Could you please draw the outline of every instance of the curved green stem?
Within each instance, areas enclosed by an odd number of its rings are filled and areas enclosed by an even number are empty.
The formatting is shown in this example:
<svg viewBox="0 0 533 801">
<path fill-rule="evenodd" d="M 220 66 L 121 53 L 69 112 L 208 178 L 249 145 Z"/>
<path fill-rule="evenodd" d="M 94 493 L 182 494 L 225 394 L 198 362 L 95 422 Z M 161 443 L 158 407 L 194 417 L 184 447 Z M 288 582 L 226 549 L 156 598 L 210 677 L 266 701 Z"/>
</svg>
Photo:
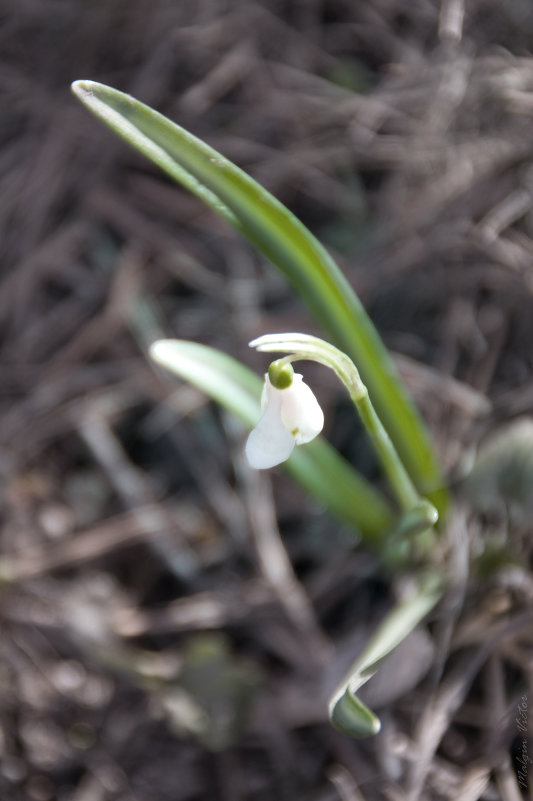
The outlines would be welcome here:
<svg viewBox="0 0 533 801">
<path fill-rule="evenodd" d="M 408 512 L 420 503 L 421 499 L 403 464 L 393 443 L 375 410 L 370 399 L 368 391 L 354 363 L 348 356 L 331 344 L 317 337 L 299 333 L 271 334 L 259 337 L 248 344 L 262 352 L 284 352 L 289 354 L 279 362 L 290 362 L 300 360 L 311 360 L 322 364 L 333 370 L 345 386 L 366 430 L 369 435 L 387 477 L 402 510 Z M 435 522 L 438 517 L 435 511 Z"/>
<path fill-rule="evenodd" d="M 420 498 L 417 491 L 408 474 L 389 436 L 375 410 L 367 391 L 366 394 L 358 398 L 352 398 L 362 421 L 378 455 L 393 490 L 403 511 L 408 512 L 419 502 Z"/>
</svg>

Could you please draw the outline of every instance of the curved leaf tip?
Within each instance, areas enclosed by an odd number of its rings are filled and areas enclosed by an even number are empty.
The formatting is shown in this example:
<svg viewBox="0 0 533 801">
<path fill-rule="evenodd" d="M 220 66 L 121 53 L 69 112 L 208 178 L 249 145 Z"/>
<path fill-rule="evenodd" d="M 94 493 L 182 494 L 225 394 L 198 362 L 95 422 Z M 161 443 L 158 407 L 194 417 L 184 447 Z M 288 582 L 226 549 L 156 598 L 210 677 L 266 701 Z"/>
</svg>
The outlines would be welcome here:
<svg viewBox="0 0 533 801">
<path fill-rule="evenodd" d="M 333 703 L 330 708 L 330 720 L 333 726 L 347 736 L 359 739 L 370 737 L 378 734 L 381 728 L 381 720 L 347 688 L 340 698 Z"/>
<path fill-rule="evenodd" d="M 172 354 L 173 349 L 171 345 L 172 340 L 157 340 L 152 343 L 149 348 L 149 355 L 151 359 L 162 366 L 166 366 L 172 357 L 173 353 Z"/>
<path fill-rule="evenodd" d="M 78 98 L 83 100 L 86 95 L 92 94 L 92 86 L 96 83 L 90 80 L 80 79 L 71 83 L 71 90 Z"/>
</svg>

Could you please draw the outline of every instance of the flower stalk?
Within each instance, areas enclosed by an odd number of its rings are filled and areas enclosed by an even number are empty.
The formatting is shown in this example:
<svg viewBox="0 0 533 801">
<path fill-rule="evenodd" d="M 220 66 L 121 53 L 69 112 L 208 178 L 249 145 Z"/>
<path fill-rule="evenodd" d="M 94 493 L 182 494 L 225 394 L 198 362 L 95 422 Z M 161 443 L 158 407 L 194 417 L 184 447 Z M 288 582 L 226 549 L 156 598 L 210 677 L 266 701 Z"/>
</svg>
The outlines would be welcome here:
<svg viewBox="0 0 533 801">
<path fill-rule="evenodd" d="M 301 360 L 315 361 L 333 370 L 345 386 L 365 428 L 369 435 L 392 489 L 403 512 L 408 513 L 422 501 L 370 399 L 367 388 L 363 382 L 355 365 L 348 356 L 331 344 L 319 338 L 309 335 L 297 333 L 266 334 L 251 341 L 249 345 L 261 352 L 286 352 L 286 356 L 273 364 L 279 365 Z M 438 516 L 435 510 L 433 523 Z"/>
</svg>

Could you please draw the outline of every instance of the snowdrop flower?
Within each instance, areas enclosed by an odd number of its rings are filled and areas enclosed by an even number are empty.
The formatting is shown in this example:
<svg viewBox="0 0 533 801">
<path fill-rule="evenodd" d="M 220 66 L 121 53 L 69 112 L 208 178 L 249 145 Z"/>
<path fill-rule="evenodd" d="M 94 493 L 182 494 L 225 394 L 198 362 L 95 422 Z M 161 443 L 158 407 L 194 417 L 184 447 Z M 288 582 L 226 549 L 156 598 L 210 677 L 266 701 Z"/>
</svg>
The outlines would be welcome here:
<svg viewBox="0 0 533 801">
<path fill-rule="evenodd" d="M 247 460 L 253 469 L 266 469 L 279 464 L 288 459 L 295 446 L 309 442 L 321 432 L 324 422 L 323 413 L 313 392 L 303 381 L 301 374 L 295 374 L 291 365 L 281 362 L 273 362 L 266 375 L 261 401 L 262 415 L 257 425 L 249 435 L 245 449 Z"/>
</svg>

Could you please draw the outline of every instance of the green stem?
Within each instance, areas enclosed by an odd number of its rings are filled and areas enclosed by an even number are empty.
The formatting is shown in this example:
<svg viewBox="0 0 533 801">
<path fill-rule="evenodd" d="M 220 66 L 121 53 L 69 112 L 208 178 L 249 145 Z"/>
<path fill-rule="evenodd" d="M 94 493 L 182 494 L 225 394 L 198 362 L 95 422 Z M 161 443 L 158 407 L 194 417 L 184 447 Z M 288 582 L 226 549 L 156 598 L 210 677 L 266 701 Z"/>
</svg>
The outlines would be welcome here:
<svg viewBox="0 0 533 801">
<path fill-rule="evenodd" d="M 365 395 L 358 397 L 351 396 L 362 422 L 365 427 L 379 457 L 384 470 L 403 511 L 410 511 L 420 500 L 418 493 L 407 472 L 390 438 L 374 408 L 365 387 Z"/>
<path fill-rule="evenodd" d="M 310 335 L 290 333 L 267 335 L 255 340 L 249 344 L 261 351 L 270 352 L 289 351 L 289 355 L 277 361 L 277 365 L 300 360 L 311 360 L 322 364 L 333 370 L 345 386 L 376 451 L 386 475 L 402 510 L 407 513 L 422 501 L 393 443 L 375 410 L 369 396 L 367 388 L 363 382 L 355 365 L 349 357 L 330 343 Z"/>
</svg>

